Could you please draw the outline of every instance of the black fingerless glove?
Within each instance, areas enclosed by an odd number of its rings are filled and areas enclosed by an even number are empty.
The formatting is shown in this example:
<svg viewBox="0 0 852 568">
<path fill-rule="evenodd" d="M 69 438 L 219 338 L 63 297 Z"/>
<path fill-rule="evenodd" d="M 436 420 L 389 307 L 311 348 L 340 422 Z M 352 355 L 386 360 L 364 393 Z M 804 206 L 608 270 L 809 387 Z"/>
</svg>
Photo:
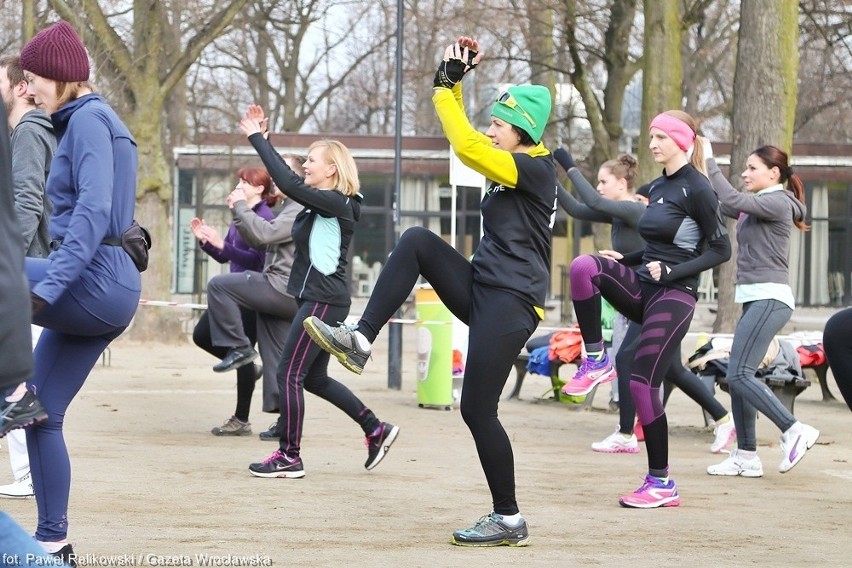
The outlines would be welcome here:
<svg viewBox="0 0 852 568">
<path fill-rule="evenodd" d="M 441 61 L 436 72 L 433 82 L 433 87 L 440 87 L 451 88 L 456 84 L 461 81 L 465 74 L 467 65 L 461 59 L 451 59 L 447 61 Z"/>
<path fill-rule="evenodd" d="M 567 172 L 572 168 L 576 167 L 576 163 L 570 153 L 561 147 L 556 149 L 553 153 L 554 158 Z"/>
<path fill-rule="evenodd" d="M 31 292 L 30 296 L 31 300 L 31 307 L 32 317 L 34 317 L 45 308 L 48 304 L 44 299 L 37 295 Z"/>
</svg>

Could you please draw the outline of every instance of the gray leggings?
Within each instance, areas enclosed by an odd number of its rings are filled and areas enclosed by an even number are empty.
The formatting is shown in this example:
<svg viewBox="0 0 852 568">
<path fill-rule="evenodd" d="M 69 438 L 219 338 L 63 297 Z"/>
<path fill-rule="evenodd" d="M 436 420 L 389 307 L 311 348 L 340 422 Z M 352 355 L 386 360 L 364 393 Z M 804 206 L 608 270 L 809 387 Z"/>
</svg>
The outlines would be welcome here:
<svg viewBox="0 0 852 568">
<path fill-rule="evenodd" d="M 729 362 L 727 376 L 732 402 L 732 410 L 737 432 L 738 448 L 747 451 L 756 451 L 756 416 L 758 411 L 764 414 L 783 432 L 795 423 L 796 419 L 781 403 L 764 382 L 755 378 L 755 374 L 773 338 L 789 320 L 793 310 L 784 303 L 772 299 L 755 301 L 744 304 L 743 313 L 736 327 Z"/>
</svg>

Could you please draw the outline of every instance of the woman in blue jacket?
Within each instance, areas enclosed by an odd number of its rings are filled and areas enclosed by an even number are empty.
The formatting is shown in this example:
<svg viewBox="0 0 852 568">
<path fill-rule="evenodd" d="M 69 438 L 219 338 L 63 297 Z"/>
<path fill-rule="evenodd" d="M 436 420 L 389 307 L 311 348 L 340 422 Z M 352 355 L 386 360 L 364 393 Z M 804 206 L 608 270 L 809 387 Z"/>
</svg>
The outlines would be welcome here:
<svg viewBox="0 0 852 568">
<path fill-rule="evenodd" d="M 135 314 L 142 286 L 139 272 L 124 248 L 103 242 L 120 236 L 133 222 L 136 190 L 137 148 L 132 135 L 103 97 L 94 93 L 88 81 L 90 70 L 86 50 L 75 30 L 63 20 L 37 33 L 21 51 L 21 64 L 28 82 L 28 94 L 50 114 L 59 141 L 45 188 L 54 208 L 49 224 L 53 251 L 47 259 L 27 258 L 25 269 L 30 282 L 33 323 L 45 327 L 34 353 L 35 361 L 33 377 L 28 383 L 29 393 L 37 393 L 48 414 L 48 420 L 26 430 L 39 522 L 34 536 L 47 551 L 68 560 L 73 559 L 71 545 L 67 543 L 70 464 L 62 430 L 66 410 L 105 348 L 126 329 Z"/>
</svg>

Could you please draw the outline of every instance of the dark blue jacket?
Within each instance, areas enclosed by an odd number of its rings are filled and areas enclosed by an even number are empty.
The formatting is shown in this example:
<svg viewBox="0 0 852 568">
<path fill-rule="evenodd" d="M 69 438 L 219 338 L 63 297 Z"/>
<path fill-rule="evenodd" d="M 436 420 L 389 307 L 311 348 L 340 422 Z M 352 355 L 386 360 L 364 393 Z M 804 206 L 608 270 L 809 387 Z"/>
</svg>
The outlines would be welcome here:
<svg viewBox="0 0 852 568">
<path fill-rule="evenodd" d="M 50 264 L 44 278 L 33 287 L 33 292 L 51 304 L 67 291 L 95 314 L 95 303 L 110 297 L 109 287 L 117 285 L 131 292 L 141 292 L 141 278 L 131 259 L 121 247 L 102 244 L 103 238 L 120 236 L 131 224 L 134 217 L 137 173 L 137 150 L 135 141 L 127 128 L 100 95 L 89 94 L 69 102 L 51 115 L 58 143 L 46 185 L 46 192 L 54 207 L 49 225 L 51 237 L 62 245 L 49 256 Z M 124 306 L 119 312 L 125 313 L 131 306 Z"/>
</svg>

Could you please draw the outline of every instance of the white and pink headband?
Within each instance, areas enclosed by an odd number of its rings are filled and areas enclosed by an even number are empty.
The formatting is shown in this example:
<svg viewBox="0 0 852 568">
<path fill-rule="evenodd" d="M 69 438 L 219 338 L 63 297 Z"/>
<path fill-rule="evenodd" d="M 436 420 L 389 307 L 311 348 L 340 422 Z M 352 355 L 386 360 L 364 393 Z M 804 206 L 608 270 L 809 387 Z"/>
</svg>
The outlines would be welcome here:
<svg viewBox="0 0 852 568">
<path fill-rule="evenodd" d="M 692 129 L 686 122 L 665 113 L 661 113 L 654 118 L 651 122 L 649 128 L 658 128 L 667 134 L 677 145 L 681 150 L 686 151 L 691 147 L 696 137 L 696 133 Z"/>
</svg>

